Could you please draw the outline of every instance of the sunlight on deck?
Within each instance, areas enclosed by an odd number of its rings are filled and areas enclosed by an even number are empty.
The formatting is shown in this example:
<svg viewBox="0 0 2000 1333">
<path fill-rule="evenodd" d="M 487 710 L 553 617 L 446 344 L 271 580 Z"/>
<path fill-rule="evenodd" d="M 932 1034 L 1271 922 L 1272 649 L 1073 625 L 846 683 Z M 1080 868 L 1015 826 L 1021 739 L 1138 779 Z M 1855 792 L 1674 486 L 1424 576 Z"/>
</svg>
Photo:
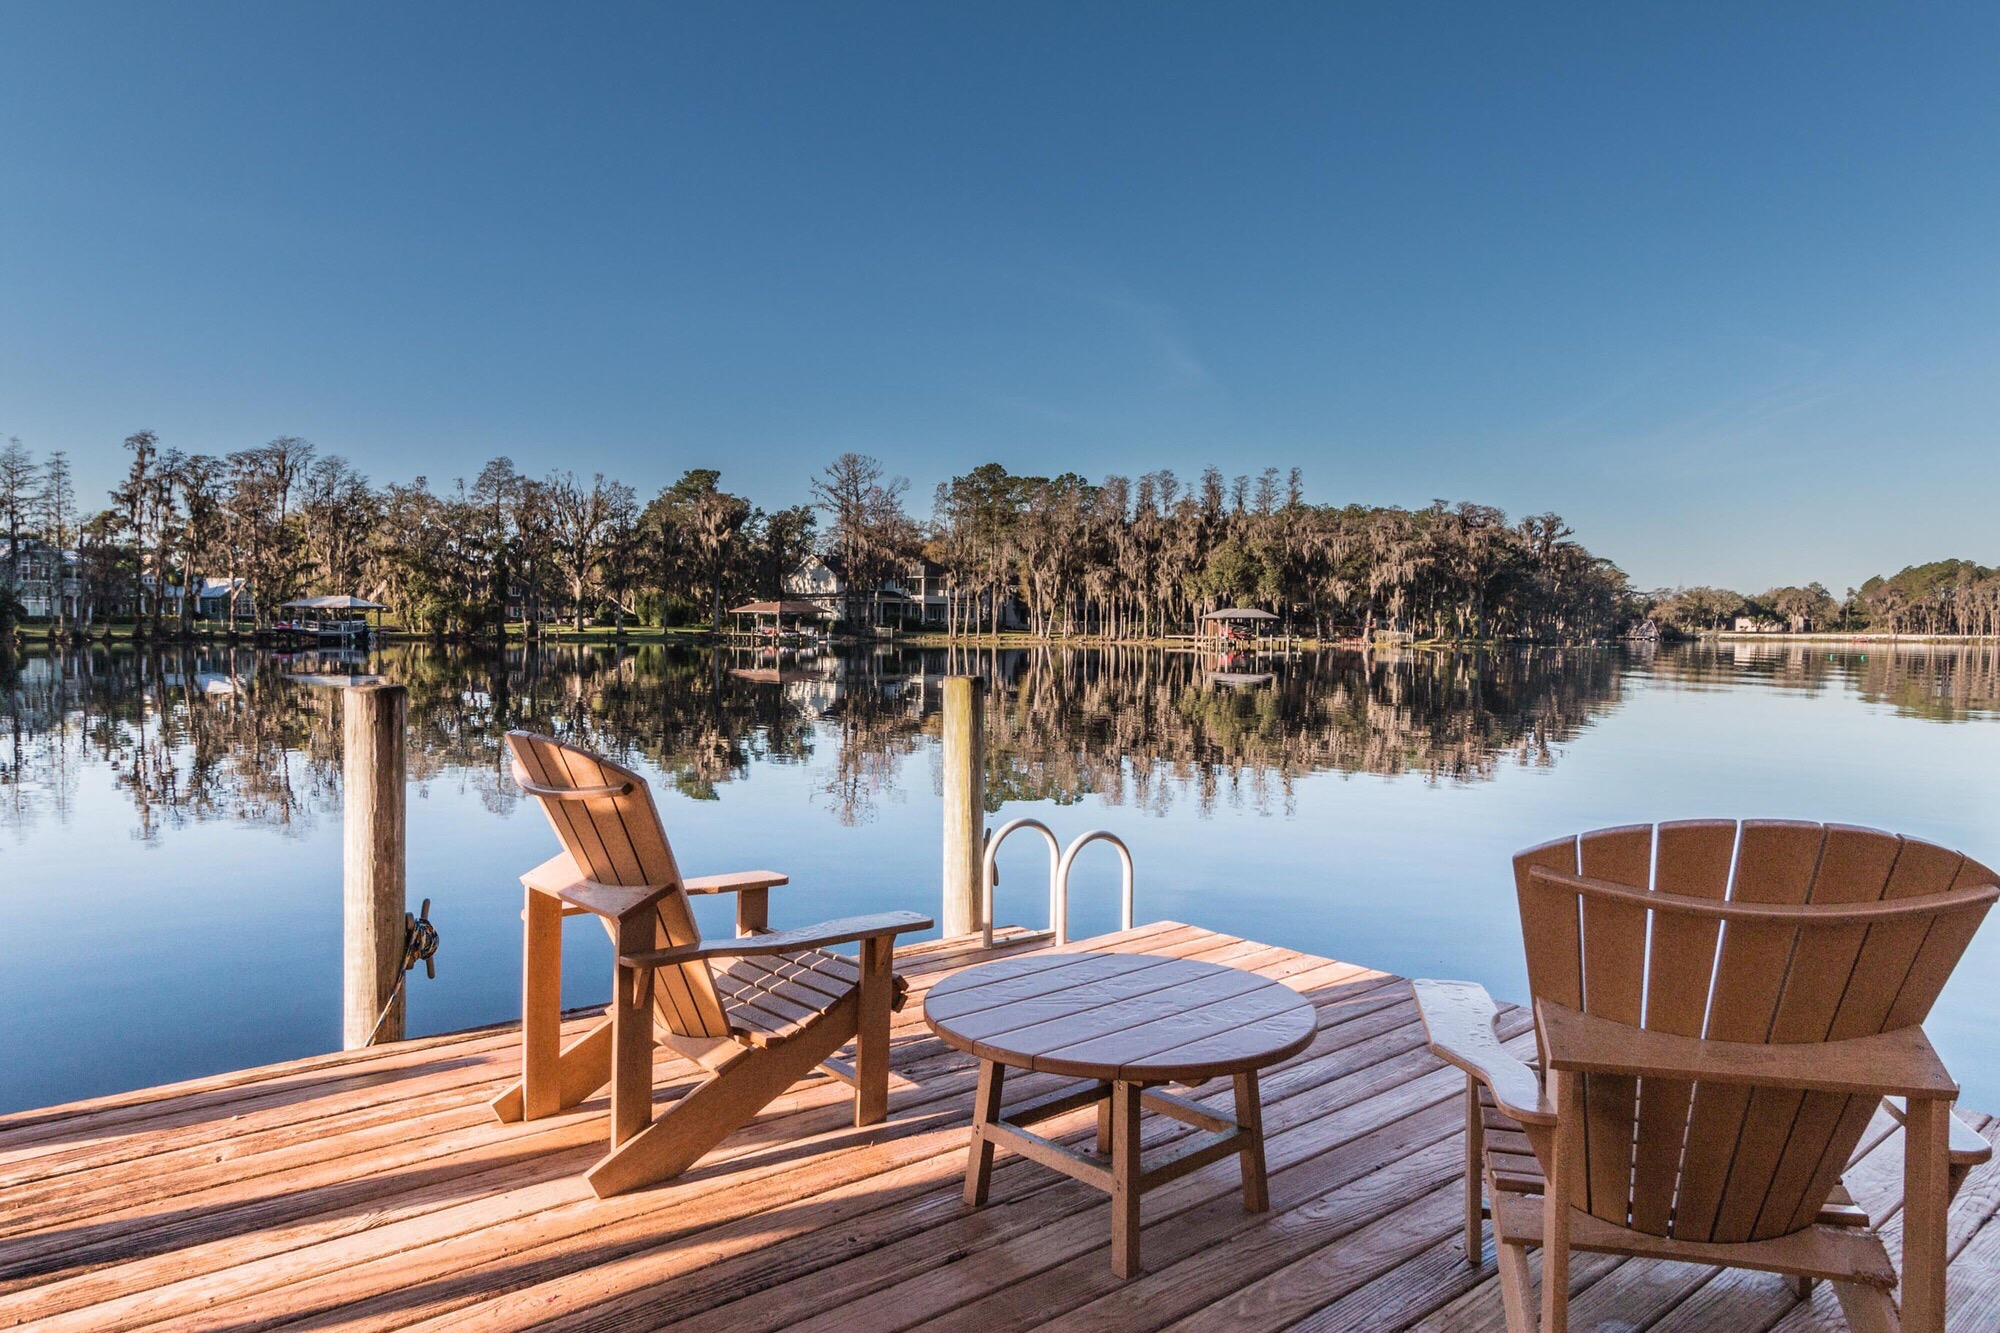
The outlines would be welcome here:
<svg viewBox="0 0 2000 1333">
<path fill-rule="evenodd" d="M 991 953 L 965 942 L 930 942 L 898 953 L 915 995 L 896 1021 L 890 1122 L 854 1130 L 847 1087 L 822 1076 L 799 1085 L 692 1171 L 665 1185 L 599 1201 L 580 1175 L 604 1150 L 604 1101 L 530 1124 L 497 1125 L 485 1103 L 518 1069 L 517 1035 L 507 1026 L 292 1062 L 0 1119 L 0 1324 L 60 1329 L 313 1327 L 799 1329 L 1197 1328 L 1499 1328 L 1500 1310 L 1490 1245 L 1479 1268 L 1466 1265 L 1459 1244 L 1463 1077 L 1429 1055 L 1406 982 L 1380 972 L 1176 924 L 1163 922 L 1069 946 L 1169 954 L 1249 968 L 1301 991 L 1319 1011 L 1315 1043 L 1263 1080 L 1273 1212 L 1243 1213 L 1233 1158 L 1159 1188 L 1144 1199 L 1146 1274 L 1122 1284 L 1109 1272 L 1109 1204 L 1100 1192 L 1003 1153 L 987 1208 L 970 1213 L 959 1203 L 975 1065 L 925 1031 L 921 993 L 957 968 L 1042 944 L 1004 931 Z M 1778 1277 L 1674 1264 L 1578 1256 L 1571 1326 L 1671 1330 L 1839 1328 L 1828 1288 L 1801 1304 Z M 1953 1329 L 2000 1327 L 2000 1167 L 1988 1165 L 1961 1191 L 1951 1215 Z M 1889 1133 L 1851 1177 L 1863 1193 L 1896 1189 L 1901 1147 Z M 1052 1091 L 1062 1080 L 1026 1073 L 1008 1083 L 1009 1102 Z M 1144 1123 L 1149 1148 L 1191 1131 L 1158 1116 Z M 1046 1128 L 1087 1143 L 1095 1124 L 1087 1111 Z M 661 1061 L 664 1096 L 692 1082 L 692 1068 Z M 1525 1045 L 1526 1014 L 1505 1018 L 1502 1033 Z M 1220 1106 L 1231 1094 L 1224 1080 L 1195 1091 Z"/>
</svg>

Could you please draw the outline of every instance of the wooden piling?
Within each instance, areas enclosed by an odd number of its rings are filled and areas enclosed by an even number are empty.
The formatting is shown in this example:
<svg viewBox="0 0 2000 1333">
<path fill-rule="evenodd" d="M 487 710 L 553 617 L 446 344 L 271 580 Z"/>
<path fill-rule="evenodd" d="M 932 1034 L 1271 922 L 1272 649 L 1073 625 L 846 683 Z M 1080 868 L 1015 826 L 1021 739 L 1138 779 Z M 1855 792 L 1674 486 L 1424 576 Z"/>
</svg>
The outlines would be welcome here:
<svg viewBox="0 0 2000 1333">
<path fill-rule="evenodd" d="M 402 974 L 406 905 L 405 744 L 407 696 L 404 686 L 378 683 L 348 687 L 344 692 L 343 981 L 343 1045 L 348 1050 L 405 1037 L 405 1001 L 395 990 Z"/>
<path fill-rule="evenodd" d="M 943 681 L 943 907 L 941 919 L 945 936 L 969 935 L 983 929 L 981 882 L 984 842 L 984 681 L 978 676 L 952 676 Z"/>
</svg>

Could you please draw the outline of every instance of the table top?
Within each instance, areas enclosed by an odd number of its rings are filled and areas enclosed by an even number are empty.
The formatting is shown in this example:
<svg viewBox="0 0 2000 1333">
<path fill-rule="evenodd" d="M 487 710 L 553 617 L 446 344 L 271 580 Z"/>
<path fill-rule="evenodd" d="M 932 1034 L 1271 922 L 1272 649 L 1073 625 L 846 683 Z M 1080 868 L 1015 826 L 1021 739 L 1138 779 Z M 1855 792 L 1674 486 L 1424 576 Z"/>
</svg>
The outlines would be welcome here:
<svg viewBox="0 0 2000 1333">
<path fill-rule="evenodd" d="M 924 1011 L 929 1028 L 954 1048 L 1011 1066 L 1074 1077 L 1141 1082 L 1175 1082 L 1233 1074 L 1269 1065 L 1304 1050 L 1316 1032 L 1316 1012 L 1299 993 L 1254 973 L 1197 961 L 1140 954 L 1082 952 L 1030 955 L 973 967 L 937 983 L 926 996 Z"/>
</svg>

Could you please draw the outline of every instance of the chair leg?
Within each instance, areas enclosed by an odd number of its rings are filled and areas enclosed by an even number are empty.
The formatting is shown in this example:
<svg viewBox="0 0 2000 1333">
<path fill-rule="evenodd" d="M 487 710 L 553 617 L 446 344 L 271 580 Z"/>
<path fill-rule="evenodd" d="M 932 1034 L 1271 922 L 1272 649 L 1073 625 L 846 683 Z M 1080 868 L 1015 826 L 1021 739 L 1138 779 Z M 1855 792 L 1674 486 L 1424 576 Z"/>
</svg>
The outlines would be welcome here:
<svg viewBox="0 0 2000 1333">
<path fill-rule="evenodd" d="M 1949 1197 L 1948 1167 L 1950 1100 L 1912 1097 L 1907 1101 L 1904 1126 L 1905 1162 L 1901 1288 L 1902 1327 L 1905 1333 L 1942 1333 L 1944 1328 L 1947 1251 L 1947 1220 Z"/>
<path fill-rule="evenodd" d="M 558 1094 L 559 1070 L 562 915 L 560 900 L 533 889 L 526 889 L 523 918 L 522 1078 L 491 1104 L 502 1122 L 541 1118 L 561 1110 Z"/>
<path fill-rule="evenodd" d="M 880 937 L 862 941 L 855 1070 L 855 1123 L 858 1128 L 879 1123 L 887 1117 L 891 1016 L 894 998 L 893 937 Z"/>
<path fill-rule="evenodd" d="M 1508 1333 L 1534 1333 L 1536 1326 L 1531 1297 L 1531 1283 L 1525 1246 L 1496 1241 L 1496 1259 L 1499 1275 L 1503 1307 Z"/>
<path fill-rule="evenodd" d="M 612 1002 L 611 1101 L 610 1142 L 615 1149 L 646 1129 L 652 1120 L 653 1073 L 653 970 L 616 965 L 614 969 Z M 636 927 L 622 932 L 617 944 L 620 953 L 637 952 L 651 945 L 650 929 L 641 937 Z"/>
<path fill-rule="evenodd" d="M 1542 1252 L 1541 1293 L 1541 1333 L 1567 1333 L 1567 1321 L 1570 1274 L 1567 1209 L 1564 1204 L 1546 1206 Z M 1556 1213 L 1564 1214 L 1560 1223 L 1554 1218 Z"/>
<path fill-rule="evenodd" d="M 1897 1333 L 1906 1326 L 1899 1319 L 1895 1302 L 1889 1293 L 1875 1287 L 1856 1283 L 1832 1282 L 1832 1287 L 1851 1333 Z"/>
<path fill-rule="evenodd" d="M 1483 1259 L 1483 1219 L 1484 1127 L 1479 1095 L 1481 1085 L 1477 1079 L 1468 1074 L 1466 1081 L 1465 1104 L 1466 1114 L 1464 1250 L 1467 1265 L 1479 1267 Z"/>
<path fill-rule="evenodd" d="M 1557 1122 L 1554 1148 L 1545 1181 L 1541 1287 L 1541 1333 L 1567 1333 L 1570 1262 L 1570 1174 L 1582 1160 L 1580 1141 L 1583 1129 L 1582 1075 L 1572 1071 L 1556 1071 L 1553 1076 L 1556 1096 Z"/>
<path fill-rule="evenodd" d="M 543 1079 L 553 1084 L 553 1106 L 544 1099 L 541 1115 L 554 1114 L 579 1104 L 605 1085 L 611 1076 L 614 1023 L 607 1016 L 560 1053 L 552 1079 L 545 1073 Z M 496 1116 L 503 1124 L 534 1117 L 524 1116 L 526 1078 L 511 1085 L 490 1103 Z"/>
<path fill-rule="evenodd" d="M 667 1109 L 658 1119 L 615 1148 L 586 1174 L 586 1179 L 601 1198 L 677 1176 L 855 1036 L 856 997 L 851 993 L 786 1041 L 770 1047 L 748 1048 Z"/>
</svg>

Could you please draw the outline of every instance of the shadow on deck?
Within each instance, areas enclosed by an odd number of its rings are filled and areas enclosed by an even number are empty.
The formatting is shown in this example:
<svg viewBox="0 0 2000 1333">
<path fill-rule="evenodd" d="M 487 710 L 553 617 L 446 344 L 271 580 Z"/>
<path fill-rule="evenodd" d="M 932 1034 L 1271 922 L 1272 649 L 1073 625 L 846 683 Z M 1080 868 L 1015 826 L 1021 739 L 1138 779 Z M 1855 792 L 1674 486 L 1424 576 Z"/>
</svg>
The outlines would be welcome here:
<svg viewBox="0 0 2000 1333">
<path fill-rule="evenodd" d="M 1320 1013 L 1315 1044 L 1263 1080 L 1273 1211 L 1242 1213 L 1231 1158 L 1145 1196 L 1145 1276 L 1119 1284 L 1108 1269 L 1109 1203 L 1095 1190 L 1003 1153 L 987 1208 L 968 1213 L 958 1201 L 975 1065 L 927 1034 L 920 1017 L 922 990 L 956 969 L 1041 943 L 1004 936 L 992 954 L 962 942 L 929 942 L 898 954 L 915 994 L 897 1021 L 889 1123 L 852 1129 L 848 1088 L 823 1077 L 802 1083 L 695 1169 L 666 1185 L 598 1201 L 579 1176 L 604 1150 L 604 1102 L 524 1125 L 496 1124 L 485 1102 L 518 1068 L 514 1030 L 495 1028 L 322 1057 L 0 1118 L 0 1323 L 62 1329 L 483 1328 L 900 1329 L 1501 1329 L 1490 1242 L 1480 1267 L 1466 1264 L 1459 1241 L 1463 1078 L 1428 1055 L 1407 984 L 1383 973 L 1166 922 L 1070 946 L 1181 955 L 1255 970 L 1306 993 Z M 1829 1290 L 1799 1303 L 1780 1278 L 1676 1264 L 1579 1256 L 1571 1326 L 1684 1330 L 1840 1328 Z M 1952 1328 L 2000 1328 L 2000 1167 L 1988 1165 L 1961 1192 L 1952 1213 Z M 1867 1206 L 1897 1187 L 1901 1140 L 1887 1134 L 1853 1177 Z M 1009 1102 L 1053 1090 L 1062 1080 L 1025 1074 L 1008 1081 Z M 1045 1128 L 1083 1144 L 1095 1125 L 1084 1111 Z M 1145 1122 L 1149 1148 L 1190 1131 L 1156 1116 Z M 1502 1029 L 1525 1045 L 1526 1015 L 1514 1012 Z M 1197 1100 L 1227 1101 L 1227 1081 L 1197 1089 Z M 663 1059 L 663 1080 L 692 1072 Z"/>
</svg>

